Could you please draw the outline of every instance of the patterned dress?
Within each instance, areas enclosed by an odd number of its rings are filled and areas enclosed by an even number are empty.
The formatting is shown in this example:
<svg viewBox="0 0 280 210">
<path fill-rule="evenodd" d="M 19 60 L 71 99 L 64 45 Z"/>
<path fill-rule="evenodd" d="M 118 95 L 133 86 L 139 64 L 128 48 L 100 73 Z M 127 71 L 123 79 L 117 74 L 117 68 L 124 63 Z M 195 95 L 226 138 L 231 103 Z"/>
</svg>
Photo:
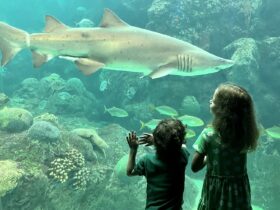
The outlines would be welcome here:
<svg viewBox="0 0 280 210">
<path fill-rule="evenodd" d="M 205 177 L 200 201 L 199 202 L 198 210 L 251 210 L 251 197 L 250 186 L 248 178 L 246 164 L 247 160 L 247 156 L 246 152 L 239 152 L 226 146 L 221 143 L 219 135 L 214 132 L 213 128 L 210 127 L 203 130 L 193 146 L 196 151 L 202 154 L 203 153 L 207 155 L 207 171 Z"/>
</svg>

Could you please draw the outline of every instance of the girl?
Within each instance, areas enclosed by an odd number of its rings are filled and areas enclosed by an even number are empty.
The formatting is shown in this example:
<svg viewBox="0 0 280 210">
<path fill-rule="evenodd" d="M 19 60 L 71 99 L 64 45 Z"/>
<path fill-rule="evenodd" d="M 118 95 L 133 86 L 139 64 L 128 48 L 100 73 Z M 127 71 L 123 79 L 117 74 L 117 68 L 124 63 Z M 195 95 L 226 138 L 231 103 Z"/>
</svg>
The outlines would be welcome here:
<svg viewBox="0 0 280 210">
<path fill-rule="evenodd" d="M 147 181 L 147 190 L 146 209 L 156 210 L 160 209 L 169 210 L 182 210 L 185 175 L 185 170 L 188 160 L 189 153 L 187 151 L 184 143 L 185 133 L 186 135 L 185 128 L 181 121 L 173 119 L 167 119 L 161 121 L 157 126 L 152 134 L 144 134 L 139 141 L 134 131 L 128 134 L 127 141 L 130 149 L 127 167 L 127 176 L 140 175 L 145 176 Z M 154 145 L 156 149 L 156 153 L 147 153 L 138 160 L 137 164 L 135 164 L 137 149 L 139 144 Z"/>
<path fill-rule="evenodd" d="M 250 186 L 247 173 L 246 162 L 247 151 L 256 150 L 259 133 L 255 118 L 253 102 L 251 97 L 245 89 L 236 85 L 230 84 L 221 84 L 215 91 L 212 100 L 210 100 L 210 109 L 214 117 L 213 121 L 211 126 L 203 130 L 194 145 L 196 151 L 193 158 L 192 165 L 192 171 L 197 172 L 207 165 L 206 173 L 203 186 L 201 198 L 198 206 L 198 210 L 229 210 L 234 209 L 247 210 L 251 210 L 251 199 Z"/>
</svg>

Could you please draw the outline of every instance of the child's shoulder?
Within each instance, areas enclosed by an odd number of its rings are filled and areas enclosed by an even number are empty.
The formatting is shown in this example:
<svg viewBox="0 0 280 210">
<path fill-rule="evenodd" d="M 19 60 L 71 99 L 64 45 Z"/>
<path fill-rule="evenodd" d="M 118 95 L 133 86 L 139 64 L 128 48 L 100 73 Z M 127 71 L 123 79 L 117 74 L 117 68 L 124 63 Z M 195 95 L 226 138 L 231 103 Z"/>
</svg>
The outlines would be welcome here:
<svg viewBox="0 0 280 210">
<path fill-rule="evenodd" d="M 210 124 L 208 127 L 207 125 L 207 127 L 203 129 L 202 134 L 203 138 L 207 139 L 212 137 L 216 135 L 216 133 L 214 129 Z"/>
</svg>

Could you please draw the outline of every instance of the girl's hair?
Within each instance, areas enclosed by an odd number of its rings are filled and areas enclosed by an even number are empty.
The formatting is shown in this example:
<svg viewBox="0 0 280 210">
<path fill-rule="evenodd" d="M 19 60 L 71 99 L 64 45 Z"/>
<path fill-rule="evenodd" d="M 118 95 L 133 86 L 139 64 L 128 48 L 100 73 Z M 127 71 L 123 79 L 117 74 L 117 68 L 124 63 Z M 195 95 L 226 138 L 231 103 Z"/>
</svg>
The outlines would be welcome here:
<svg viewBox="0 0 280 210">
<path fill-rule="evenodd" d="M 251 97 L 245 89 L 236 85 L 232 84 L 222 84 L 215 90 L 214 105 L 213 111 L 214 113 L 214 118 L 212 123 L 214 128 L 219 134 L 222 142 L 240 151 L 244 151 L 255 150 L 257 146 L 257 140 L 259 136 L 259 132 L 256 121 L 253 102 Z"/>
<path fill-rule="evenodd" d="M 156 151 L 158 158 L 166 160 L 178 159 L 177 158 L 180 153 L 182 144 L 183 144 L 186 132 L 185 126 L 183 124 L 180 120 L 172 119 L 165 119 L 161 121 L 160 121 L 156 128 L 154 129 L 153 134 L 154 140 L 154 144 L 156 148 Z"/>
</svg>

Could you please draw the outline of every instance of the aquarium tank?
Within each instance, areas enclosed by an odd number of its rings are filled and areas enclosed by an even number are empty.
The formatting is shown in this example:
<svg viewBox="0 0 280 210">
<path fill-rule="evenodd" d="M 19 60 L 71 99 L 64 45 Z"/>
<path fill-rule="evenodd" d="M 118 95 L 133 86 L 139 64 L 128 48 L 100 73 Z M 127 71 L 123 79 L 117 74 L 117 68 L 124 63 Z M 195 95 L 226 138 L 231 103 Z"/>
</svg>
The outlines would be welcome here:
<svg viewBox="0 0 280 210">
<path fill-rule="evenodd" d="M 185 184 L 183 209 L 190 210 L 197 209 L 205 173 L 205 169 L 196 174 L 191 171 L 191 158 L 195 151 L 192 146 L 200 133 L 213 120 L 209 108 L 209 102 L 216 87 L 221 83 L 230 82 L 244 87 L 252 96 L 255 106 L 256 116 L 260 133 L 257 150 L 248 154 L 247 166 L 251 187 L 252 206 L 254 210 L 280 210 L 280 204 L 280 41 L 280 0 L 272 0 L 114 0 L 1 0 L 0 9 L 0 57 L 1 61 L 0 74 L 0 210 L 138 210 L 145 209 L 146 195 L 146 180 L 143 176 L 129 177 L 125 174 L 129 150 L 126 139 L 128 133 L 133 130 L 138 134 L 151 133 L 161 119 L 170 118 L 180 119 L 188 127 L 186 139 L 187 148 L 190 153 L 190 160 L 185 173 Z M 137 157 L 146 153 L 154 152 L 153 147 L 139 146 Z"/>
</svg>

